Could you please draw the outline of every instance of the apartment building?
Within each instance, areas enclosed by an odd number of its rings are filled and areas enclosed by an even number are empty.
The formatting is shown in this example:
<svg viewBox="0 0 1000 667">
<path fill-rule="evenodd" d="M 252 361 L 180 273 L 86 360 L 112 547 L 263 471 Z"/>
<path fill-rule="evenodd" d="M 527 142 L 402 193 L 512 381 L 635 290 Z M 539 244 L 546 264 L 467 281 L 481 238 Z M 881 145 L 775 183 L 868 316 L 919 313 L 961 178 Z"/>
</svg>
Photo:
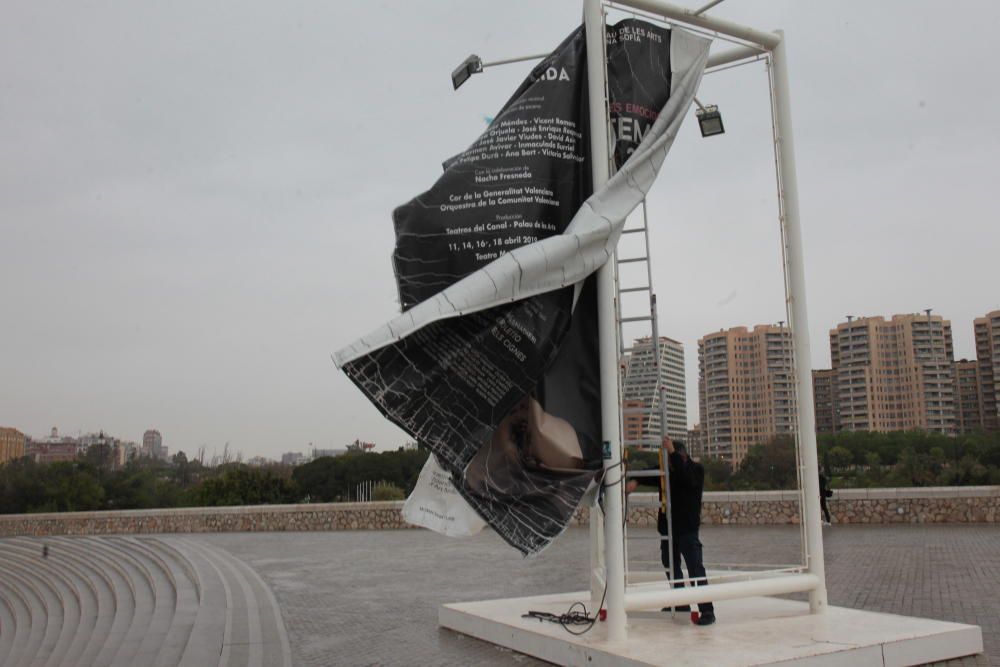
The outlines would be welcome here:
<svg viewBox="0 0 1000 667">
<path fill-rule="evenodd" d="M 974 328 L 976 351 L 983 402 L 983 429 L 992 431 L 1000 429 L 1000 310 L 987 313 L 984 317 L 974 319 Z"/>
<path fill-rule="evenodd" d="M 19 459 L 25 455 L 25 449 L 26 439 L 24 434 L 15 428 L 9 427 L 0 427 L 0 465 L 12 460 Z"/>
<path fill-rule="evenodd" d="M 703 431 L 700 424 L 695 424 L 692 428 L 688 430 L 686 445 L 689 455 L 694 458 L 699 459 L 705 456 L 704 437 Z"/>
<path fill-rule="evenodd" d="M 837 389 L 836 372 L 832 368 L 812 371 L 816 428 L 816 433 L 835 433 L 838 429 L 838 410 L 836 398 Z"/>
<path fill-rule="evenodd" d="M 747 454 L 751 446 L 765 442 L 777 435 L 795 431 L 794 383 L 791 332 L 785 326 L 757 325 L 752 331 L 742 326 L 707 334 L 698 341 L 699 367 L 699 407 L 702 436 L 701 448 L 704 455 L 724 459 L 737 468 Z"/>
<path fill-rule="evenodd" d="M 167 448 L 162 445 L 162 437 L 159 431 L 154 429 L 149 429 L 144 432 L 141 453 L 142 456 L 165 460 L 168 458 L 167 453 Z"/>
<path fill-rule="evenodd" d="M 666 337 L 659 337 L 659 356 L 658 360 L 652 338 L 644 337 L 635 341 L 624 363 L 622 395 L 624 445 L 650 448 L 659 446 L 661 437 L 661 386 L 665 403 L 666 432 L 672 439 L 685 440 L 687 436 L 687 420 L 684 351 L 682 343 Z"/>
<path fill-rule="evenodd" d="M 955 401 L 956 429 L 957 433 L 969 433 L 985 429 L 983 390 L 978 361 L 963 359 L 954 363 Z"/>
<path fill-rule="evenodd" d="M 886 431 L 919 429 L 947 434 L 956 432 L 955 398 L 951 325 L 947 319 L 927 313 L 894 315 L 888 322 L 884 317 L 850 318 L 829 332 L 835 386 L 831 399 L 835 404 L 835 430 Z"/>
</svg>

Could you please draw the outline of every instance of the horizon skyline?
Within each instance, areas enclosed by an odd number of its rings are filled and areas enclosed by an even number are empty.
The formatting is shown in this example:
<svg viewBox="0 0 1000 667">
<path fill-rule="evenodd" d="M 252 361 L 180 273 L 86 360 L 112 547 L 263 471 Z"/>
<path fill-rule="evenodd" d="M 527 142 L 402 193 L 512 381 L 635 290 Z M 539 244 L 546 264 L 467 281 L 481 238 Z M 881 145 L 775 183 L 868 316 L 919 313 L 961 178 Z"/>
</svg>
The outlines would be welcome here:
<svg viewBox="0 0 1000 667">
<path fill-rule="evenodd" d="M 308 454 L 310 449 L 334 449 L 343 448 L 356 441 L 376 442 L 376 451 L 393 451 L 411 441 L 411 437 L 402 433 L 404 441 L 394 444 L 384 446 L 376 441 L 365 437 L 359 436 L 347 443 L 341 445 L 331 439 L 328 446 L 315 446 L 316 440 L 310 441 L 298 449 L 292 446 L 276 454 L 249 453 L 234 445 L 232 439 L 225 441 L 221 446 L 212 446 L 212 459 L 219 455 L 215 453 L 223 450 L 228 445 L 231 451 L 242 454 L 249 458 L 260 456 L 280 462 L 281 456 L 290 453 L 297 453 Z M 122 437 L 112 429 L 103 428 L 89 429 L 72 429 L 65 431 L 60 425 L 56 424 L 43 429 L 51 433 L 51 428 L 57 428 L 60 436 L 70 433 L 75 433 L 77 438 L 102 432 L 107 435 L 136 444 L 141 445 L 142 436 L 135 440 Z M 718 332 L 743 327 L 751 331 L 755 327 L 777 325 L 778 322 L 769 323 L 758 322 L 753 324 L 738 324 L 707 332 L 699 338 Z M 882 317 L 888 320 L 895 316 L 904 315 L 923 315 L 924 311 L 900 312 L 877 315 L 850 315 L 854 320 L 861 319 Z M 171 456 L 182 451 L 189 457 L 194 454 L 202 447 L 206 447 L 206 458 L 209 453 L 209 443 L 200 443 L 189 447 L 178 447 Z M 973 348 L 971 357 L 961 356 L 957 353 L 958 344 L 954 344 L 955 351 L 953 363 L 977 359 L 976 354 L 973 335 Z M 953 343 L 955 338 L 955 325 L 954 320 L 940 313 L 933 312 L 932 316 L 939 316 L 951 324 Z M 36 438 L 28 429 L 23 429 L 14 424 L 0 424 L 0 426 L 6 426 L 15 428 L 23 432 L 27 437 Z M 812 366 L 811 371 L 828 370 L 832 367 L 832 362 L 825 366 Z M 689 417 L 687 427 L 688 431 L 701 423 Z M 689 405 L 688 415 L 698 415 L 700 407 L 696 400 L 693 414 Z M 691 384 L 685 376 L 686 393 L 691 394 Z M 978 318 L 1000 310 L 1000 308 L 995 308 L 975 317 Z M 143 433 L 149 430 L 155 430 L 162 433 L 158 426 L 151 426 L 143 429 Z M 693 383 L 696 395 L 698 379 L 695 375 Z M 682 341 L 678 341 L 685 348 L 685 357 L 688 353 L 688 346 Z M 697 359 L 697 339 L 692 347 Z M 827 338 L 826 353 L 829 358 L 829 342 Z M 661 337 L 677 340 L 672 337 L 661 333 Z M 38 441 L 50 436 L 37 436 Z M 836 324 L 846 323 L 850 320 L 844 319 Z M 974 328 L 970 320 L 970 331 Z M 837 324 L 829 329 L 834 330 Z M 167 443 L 166 437 L 163 443 Z"/>
</svg>

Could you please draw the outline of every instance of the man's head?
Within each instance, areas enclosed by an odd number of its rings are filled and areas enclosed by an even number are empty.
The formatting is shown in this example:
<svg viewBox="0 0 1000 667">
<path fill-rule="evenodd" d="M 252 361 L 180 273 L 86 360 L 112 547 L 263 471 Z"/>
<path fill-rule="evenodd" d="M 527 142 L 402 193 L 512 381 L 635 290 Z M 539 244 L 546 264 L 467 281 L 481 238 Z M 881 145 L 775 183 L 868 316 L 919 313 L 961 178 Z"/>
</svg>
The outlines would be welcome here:
<svg viewBox="0 0 1000 667">
<path fill-rule="evenodd" d="M 684 442 L 674 441 L 673 444 L 675 451 L 685 460 L 689 458 Z"/>
</svg>

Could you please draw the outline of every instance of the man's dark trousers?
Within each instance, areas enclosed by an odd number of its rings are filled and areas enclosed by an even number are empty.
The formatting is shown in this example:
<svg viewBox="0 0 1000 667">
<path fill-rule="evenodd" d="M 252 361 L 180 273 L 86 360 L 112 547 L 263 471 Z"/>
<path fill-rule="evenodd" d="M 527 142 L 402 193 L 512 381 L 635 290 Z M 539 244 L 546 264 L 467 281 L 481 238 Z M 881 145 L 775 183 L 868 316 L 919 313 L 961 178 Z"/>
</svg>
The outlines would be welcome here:
<svg viewBox="0 0 1000 667">
<path fill-rule="evenodd" d="M 681 560 L 682 556 L 687 569 L 689 577 L 695 581 L 695 585 L 707 585 L 706 572 L 703 563 L 702 546 L 697 532 L 678 535 L 676 539 L 672 540 L 674 569 L 673 574 L 674 581 L 685 578 L 681 569 Z M 669 569 L 670 563 L 667 540 L 663 539 L 661 543 L 661 561 L 664 567 Z M 712 602 L 698 604 L 699 613 L 714 613 L 714 607 Z M 672 585 L 676 588 L 684 587 L 683 583 L 678 581 Z M 678 607 L 678 610 L 685 610 L 686 605 Z"/>
</svg>

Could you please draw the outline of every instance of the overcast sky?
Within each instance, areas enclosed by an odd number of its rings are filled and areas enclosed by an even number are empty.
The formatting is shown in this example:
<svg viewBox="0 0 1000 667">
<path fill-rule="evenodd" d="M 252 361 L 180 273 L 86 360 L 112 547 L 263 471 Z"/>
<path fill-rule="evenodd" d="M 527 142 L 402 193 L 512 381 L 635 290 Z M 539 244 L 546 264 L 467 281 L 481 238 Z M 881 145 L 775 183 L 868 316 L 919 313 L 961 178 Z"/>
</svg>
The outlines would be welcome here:
<svg viewBox="0 0 1000 667">
<path fill-rule="evenodd" d="M 398 312 L 389 256 L 393 247 L 390 210 L 433 184 L 442 161 L 473 141 L 531 65 L 490 69 L 453 93 L 449 73 L 470 52 L 489 60 L 550 50 L 580 22 L 580 2 L 194 2 L 32 2 L 5 3 L 0 34 L 0 423 L 40 437 L 53 425 L 70 434 L 101 429 L 128 440 L 157 427 L 171 451 L 221 448 L 227 441 L 248 456 L 342 446 L 358 437 L 392 449 L 408 438 L 383 418 L 331 363 L 330 354 Z M 787 34 L 806 259 L 813 364 L 829 366 L 827 330 L 849 315 L 886 315 L 932 308 L 952 321 L 957 356 L 973 356 L 972 319 L 1000 306 L 997 176 L 1000 171 L 1000 63 L 993 53 L 1000 6 L 991 2 L 941 3 L 728 0 L 714 14 L 765 29 L 784 28 Z M 717 328 L 785 320 L 765 66 L 758 63 L 706 77 L 698 98 L 721 107 L 727 134 L 702 140 L 692 116 L 683 128 L 649 201 L 662 333 L 681 340 L 688 350 L 689 422 L 696 421 L 696 341 Z"/>
</svg>

